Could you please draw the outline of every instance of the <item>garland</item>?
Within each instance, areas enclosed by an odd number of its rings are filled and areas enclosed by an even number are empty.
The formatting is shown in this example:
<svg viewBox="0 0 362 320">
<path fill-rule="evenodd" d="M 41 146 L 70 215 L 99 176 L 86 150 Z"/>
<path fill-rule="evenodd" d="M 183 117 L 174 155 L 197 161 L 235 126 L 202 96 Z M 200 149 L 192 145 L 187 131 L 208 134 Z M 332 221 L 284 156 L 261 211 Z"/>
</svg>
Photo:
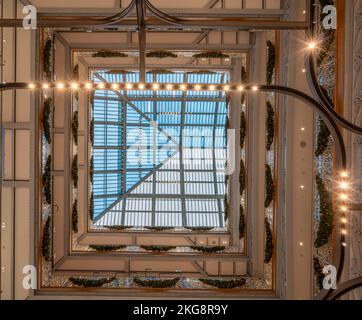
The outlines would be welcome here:
<svg viewBox="0 0 362 320">
<path fill-rule="evenodd" d="M 94 177 L 94 159 L 93 154 L 90 160 L 90 181 L 93 185 Z"/>
<path fill-rule="evenodd" d="M 275 127 L 275 114 L 273 108 L 273 107 L 270 101 L 267 101 L 266 106 L 267 104 L 267 114 L 266 123 L 267 137 L 266 150 L 269 151 L 270 151 L 274 141 Z"/>
<path fill-rule="evenodd" d="M 243 194 L 245 190 L 246 183 L 245 174 L 245 166 L 244 161 L 242 158 L 240 161 L 240 171 L 239 176 L 240 192 L 240 196 L 243 196 Z"/>
<path fill-rule="evenodd" d="M 93 206 L 94 198 L 94 193 L 92 192 L 91 194 L 89 208 L 90 216 L 90 218 L 93 222 L 94 216 L 94 204 Z"/>
<path fill-rule="evenodd" d="M 110 70 L 105 73 L 107 74 L 134 74 L 135 72 L 127 70 L 122 69 L 120 70 Z"/>
<path fill-rule="evenodd" d="M 52 40 L 50 39 L 49 38 L 46 42 L 46 43 L 43 50 L 43 65 L 44 77 L 49 80 L 52 78 L 51 56 L 52 46 Z"/>
<path fill-rule="evenodd" d="M 221 52 L 213 51 L 209 51 L 211 52 L 207 52 L 195 54 L 194 53 L 193 58 L 197 59 L 212 58 L 216 58 L 225 59 L 230 57 L 230 56 Z"/>
<path fill-rule="evenodd" d="M 86 287 L 84 288 L 93 287 L 101 287 L 105 284 L 107 284 L 112 282 L 117 278 L 110 278 L 92 279 L 85 279 L 70 277 L 69 280 L 72 284 L 79 286 Z"/>
<path fill-rule="evenodd" d="M 273 77 L 275 69 L 276 55 L 276 51 L 275 46 L 269 39 L 267 42 L 267 56 L 268 54 L 267 63 L 267 75 L 266 73 L 267 83 L 270 86 L 273 80 Z"/>
<path fill-rule="evenodd" d="M 245 232 L 246 224 L 245 220 L 244 209 L 242 205 L 240 205 L 240 212 L 239 229 L 239 239 L 243 239 L 245 236 Z"/>
<path fill-rule="evenodd" d="M 211 231 L 215 228 L 211 227 L 184 227 L 187 229 L 193 232 L 206 232 Z"/>
<path fill-rule="evenodd" d="M 50 205 L 51 203 L 51 179 L 51 173 L 52 159 L 50 154 L 47 159 L 46 163 L 42 177 L 42 186 L 43 186 L 46 203 Z"/>
<path fill-rule="evenodd" d="M 227 221 L 229 214 L 229 208 L 227 195 L 225 195 L 224 200 L 224 220 Z"/>
<path fill-rule="evenodd" d="M 132 226 L 102 226 L 110 230 L 119 231 L 120 231 L 133 228 Z"/>
<path fill-rule="evenodd" d="M 73 73 L 72 78 L 73 80 L 78 81 L 79 79 L 79 66 L 80 65 L 76 64 L 73 69 Z"/>
<path fill-rule="evenodd" d="M 78 206 L 78 201 L 79 200 L 75 199 L 73 204 L 72 211 L 72 229 L 74 233 L 78 233 L 78 211 L 77 204 Z"/>
<path fill-rule="evenodd" d="M 247 74 L 246 67 L 244 66 L 242 66 L 241 73 L 241 79 L 243 83 L 247 83 L 248 76 Z"/>
<path fill-rule="evenodd" d="M 171 70 L 167 69 L 157 69 L 153 70 L 147 71 L 147 74 L 175 74 L 175 72 Z"/>
<path fill-rule="evenodd" d="M 72 165 L 72 174 L 73 184 L 74 188 L 77 188 L 78 184 L 78 157 L 76 154 L 73 158 Z"/>
<path fill-rule="evenodd" d="M 43 230 L 42 245 L 42 255 L 44 259 L 46 262 L 50 262 L 52 261 L 51 246 L 51 218 L 50 216 L 48 217 Z"/>
<path fill-rule="evenodd" d="M 151 245 L 149 246 L 143 245 L 139 247 L 147 251 L 164 252 L 166 252 L 172 250 L 176 248 L 175 246 L 164 246 L 160 245 L 160 246 Z"/>
<path fill-rule="evenodd" d="M 322 156 L 327 150 L 330 139 L 330 132 L 327 126 L 323 120 L 321 119 L 319 119 L 319 128 L 317 144 L 317 148 L 315 154 L 316 157 Z"/>
<path fill-rule="evenodd" d="M 233 289 L 235 288 L 244 286 L 246 282 L 246 280 L 242 278 L 241 279 L 233 280 L 228 280 L 208 279 L 204 279 L 200 278 L 199 281 L 210 286 L 212 286 L 221 289 Z"/>
<path fill-rule="evenodd" d="M 166 58 L 175 58 L 179 57 L 175 54 L 171 52 L 165 51 L 155 51 L 151 52 L 148 52 L 146 55 L 147 58 L 157 58 L 161 59 Z"/>
<path fill-rule="evenodd" d="M 319 211 L 320 217 L 319 226 L 315 242 L 315 248 L 319 248 L 328 243 L 330 237 L 332 233 L 333 227 L 333 203 L 331 194 L 328 191 L 324 183 L 324 182 L 319 174 L 317 174 L 316 179 L 317 188 L 319 196 L 320 202 L 320 213 Z"/>
<path fill-rule="evenodd" d="M 164 231 L 176 229 L 173 227 L 166 227 L 168 226 L 164 227 L 155 227 L 157 226 L 150 227 L 146 226 L 148 227 L 145 227 L 145 229 L 159 232 Z"/>
<path fill-rule="evenodd" d="M 267 208 L 270 206 L 274 199 L 275 193 L 274 183 L 273 179 L 272 172 L 270 165 L 266 164 L 265 167 L 265 184 L 266 182 L 265 189 L 265 198 L 264 207 Z"/>
<path fill-rule="evenodd" d="M 89 248 L 93 249 L 97 251 L 107 252 L 110 251 L 115 251 L 126 248 L 128 246 L 124 245 L 89 245 Z"/>
<path fill-rule="evenodd" d="M 192 74 L 201 75 L 206 74 L 204 75 L 211 74 L 216 74 L 216 72 L 209 70 L 192 70 L 194 71 L 187 72 L 187 74 L 192 75 Z"/>
<path fill-rule="evenodd" d="M 94 119 L 92 119 L 90 123 L 90 133 L 89 131 L 90 140 L 92 147 L 94 144 Z"/>
<path fill-rule="evenodd" d="M 47 98 L 44 102 L 42 118 L 42 123 L 44 136 L 48 144 L 51 144 L 50 117 L 52 110 L 52 98 Z"/>
<path fill-rule="evenodd" d="M 225 250 L 225 247 L 223 246 L 206 247 L 204 246 L 192 246 L 190 247 L 192 250 L 199 251 L 205 253 L 216 253 L 221 252 Z"/>
<path fill-rule="evenodd" d="M 325 277 L 325 275 L 323 272 L 323 268 L 318 258 L 316 257 L 314 257 L 313 260 L 314 271 L 316 278 L 317 285 L 320 291 L 321 290 L 323 289 L 323 281 Z"/>
<path fill-rule="evenodd" d="M 243 149 L 245 145 L 246 133 L 246 121 L 245 112 L 241 112 L 240 127 L 240 148 Z"/>
<path fill-rule="evenodd" d="M 142 287 L 157 288 L 169 288 L 173 287 L 179 282 L 180 278 L 177 278 L 165 280 L 143 280 L 139 278 L 135 278 L 134 277 L 133 282 Z"/>
<path fill-rule="evenodd" d="M 265 218 L 265 231 L 266 235 L 265 244 L 265 251 L 264 262 L 267 264 L 271 262 L 273 255 L 274 246 L 273 243 L 273 237 L 271 227 L 269 222 L 267 218 Z"/>
<path fill-rule="evenodd" d="M 128 57 L 128 55 L 120 52 L 115 51 L 111 51 L 103 50 L 104 51 L 99 51 L 93 54 L 92 53 L 92 57 L 108 58 L 113 57 Z"/>
<path fill-rule="evenodd" d="M 75 145 L 78 145 L 78 132 L 79 124 L 78 115 L 78 111 L 75 111 L 73 115 L 72 128 L 73 136 Z"/>
</svg>

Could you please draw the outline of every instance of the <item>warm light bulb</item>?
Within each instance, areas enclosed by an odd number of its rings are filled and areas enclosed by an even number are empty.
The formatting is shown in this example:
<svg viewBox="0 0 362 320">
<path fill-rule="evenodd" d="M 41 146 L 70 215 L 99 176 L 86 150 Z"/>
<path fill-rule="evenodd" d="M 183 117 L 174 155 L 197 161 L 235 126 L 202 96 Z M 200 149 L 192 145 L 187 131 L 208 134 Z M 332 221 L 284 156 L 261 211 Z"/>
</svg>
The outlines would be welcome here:
<svg viewBox="0 0 362 320">
<path fill-rule="evenodd" d="M 341 172 L 341 177 L 346 178 L 348 177 L 348 173 L 346 172 Z"/>
<path fill-rule="evenodd" d="M 214 85 L 210 85 L 209 88 L 210 91 L 214 91 L 215 90 L 215 86 Z"/>
<path fill-rule="evenodd" d="M 182 91 L 186 90 L 186 85 L 185 84 L 181 84 L 180 87 L 180 88 Z"/>
<path fill-rule="evenodd" d="M 35 90 L 35 84 L 31 83 L 29 85 L 29 89 L 33 90 L 34 88 Z"/>
<path fill-rule="evenodd" d="M 113 83 L 112 86 L 112 90 L 118 90 L 119 89 L 119 85 L 117 83 Z"/>
<path fill-rule="evenodd" d="M 133 85 L 129 83 L 127 84 L 126 85 L 127 90 L 128 89 L 132 89 L 133 87 Z"/>
<path fill-rule="evenodd" d="M 142 83 L 140 83 L 138 87 L 141 91 L 142 90 L 145 88 L 145 85 Z"/>
<path fill-rule="evenodd" d="M 316 48 L 316 46 L 317 46 L 315 42 L 314 43 L 313 41 L 308 44 L 308 49 L 312 50 Z"/>
<path fill-rule="evenodd" d="M 258 86 L 253 86 L 252 89 L 254 91 L 258 91 L 259 87 L 258 89 Z"/>
<path fill-rule="evenodd" d="M 173 88 L 174 87 L 170 84 L 167 84 L 166 87 L 167 90 L 172 90 Z"/>
<path fill-rule="evenodd" d="M 348 200 L 348 196 L 345 194 L 341 194 L 340 196 L 341 200 Z"/>
<path fill-rule="evenodd" d="M 153 84 L 153 89 L 156 90 L 160 89 L 159 88 L 159 85 L 156 83 Z"/>
<path fill-rule="evenodd" d="M 347 245 L 344 241 L 342 244 L 343 247 L 347 247 Z"/>
<path fill-rule="evenodd" d="M 58 84 L 57 82 L 57 88 L 61 90 L 64 89 L 65 86 L 64 83 L 59 82 Z"/>
<path fill-rule="evenodd" d="M 347 232 L 346 230 L 342 230 L 341 232 L 344 236 L 345 234 L 346 236 Z"/>
<path fill-rule="evenodd" d="M 342 212 L 347 212 L 348 208 L 345 206 L 343 206 L 340 208 Z"/>
<path fill-rule="evenodd" d="M 92 88 L 92 84 L 89 82 L 88 81 L 85 85 L 85 87 L 87 90 L 91 90 Z"/>
<path fill-rule="evenodd" d="M 229 91 L 230 90 L 230 86 L 229 85 L 225 85 L 224 87 L 224 91 Z"/>
<path fill-rule="evenodd" d="M 241 84 L 238 88 L 239 91 L 244 91 L 244 88 Z"/>
<path fill-rule="evenodd" d="M 340 184 L 340 188 L 345 190 L 346 189 L 348 188 L 348 183 L 346 182 L 341 182 Z"/>
<path fill-rule="evenodd" d="M 97 85 L 98 89 L 103 90 L 105 88 L 105 84 L 102 82 Z"/>
<path fill-rule="evenodd" d="M 199 84 L 196 84 L 194 87 L 195 90 L 198 91 L 202 88 L 201 87 Z"/>
<path fill-rule="evenodd" d="M 345 224 L 347 223 L 347 219 L 346 218 L 342 218 L 341 221 L 344 225 Z"/>
<path fill-rule="evenodd" d="M 49 89 L 49 84 L 48 83 L 44 83 L 42 87 L 44 89 Z"/>
<path fill-rule="evenodd" d="M 71 86 L 72 90 L 77 90 L 78 88 L 78 84 L 76 83 L 72 83 Z"/>
</svg>

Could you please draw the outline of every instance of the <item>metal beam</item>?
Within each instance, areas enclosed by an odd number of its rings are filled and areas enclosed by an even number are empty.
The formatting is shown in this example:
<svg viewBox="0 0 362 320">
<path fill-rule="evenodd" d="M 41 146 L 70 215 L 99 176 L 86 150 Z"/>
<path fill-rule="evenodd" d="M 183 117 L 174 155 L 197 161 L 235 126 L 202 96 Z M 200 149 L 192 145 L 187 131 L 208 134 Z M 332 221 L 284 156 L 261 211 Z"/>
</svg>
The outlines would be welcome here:
<svg viewBox="0 0 362 320">
<path fill-rule="evenodd" d="M 145 84 L 146 76 L 146 25 L 145 20 L 146 16 L 146 9 L 145 4 L 143 0 L 135 0 L 136 2 L 136 8 L 137 16 L 138 28 L 139 44 L 138 42 L 139 48 L 139 58 L 138 56 L 139 62 L 140 82 Z"/>
</svg>

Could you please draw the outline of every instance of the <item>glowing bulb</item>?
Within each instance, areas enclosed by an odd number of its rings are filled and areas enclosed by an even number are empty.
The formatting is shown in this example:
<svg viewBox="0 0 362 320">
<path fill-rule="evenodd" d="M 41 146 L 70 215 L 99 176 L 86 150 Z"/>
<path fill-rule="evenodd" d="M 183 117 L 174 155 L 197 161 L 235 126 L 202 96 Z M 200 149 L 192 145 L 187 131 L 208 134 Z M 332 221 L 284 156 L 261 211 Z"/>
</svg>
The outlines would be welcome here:
<svg viewBox="0 0 362 320">
<path fill-rule="evenodd" d="M 317 46 L 315 42 L 310 42 L 308 45 L 308 49 L 312 50 L 316 48 L 316 46 Z"/>
<path fill-rule="evenodd" d="M 92 88 L 92 84 L 88 82 L 85 84 L 85 88 L 88 90 L 91 90 Z"/>
<path fill-rule="evenodd" d="M 224 87 L 224 91 L 229 91 L 230 90 L 230 86 L 229 85 L 225 85 Z"/>
<path fill-rule="evenodd" d="M 306 130 L 303 126 L 301 129 L 302 133 L 303 132 Z"/>
<path fill-rule="evenodd" d="M 132 89 L 133 87 L 133 85 L 129 83 L 127 84 L 126 85 L 127 90 L 128 89 Z"/>
<path fill-rule="evenodd" d="M 42 87 L 44 89 L 49 89 L 49 84 L 48 83 L 44 83 Z"/>
<path fill-rule="evenodd" d="M 145 88 L 145 85 L 142 83 L 140 83 L 138 87 L 141 91 L 142 90 Z"/>
<path fill-rule="evenodd" d="M 341 175 L 341 177 L 346 178 L 348 177 L 348 173 L 346 172 L 342 172 Z"/>
<path fill-rule="evenodd" d="M 195 90 L 198 91 L 202 88 L 201 87 L 199 84 L 196 84 L 194 87 Z"/>
<path fill-rule="evenodd" d="M 71 86 L 72 90 L 77 90 L 78 88 L 78 84 L 76 83 L 72 83 Z"/>
<path fill-rule="evenodd" d="M 341 232 L 344 236 L 345 234 L 346 236 L 347 232 L 346 230 L 342 230 Z"/>
<path fill-rule="evenodd" d="M 114 90 L 118 90 L 119 89 L 119 85 L 117 83 L 113 83 L 112 85 L 112 89 Z"/>
<path fill-rule="evenodd" d="M 347 245 L 344 241 L 342 244 L 343 247 L 347 247 Z"/>
<path fill-rule="evenodd" d="M 57 88 L 61 90 L 64 89 L 65 86 L 64 83 L 59 82 L 57 85 Z"/>
<path fill-rule="evenodd" d="M 346 206 L 343 206 L 340 208 L 342 212 L 347 212 L 347 210 L 348 210 Z"/>
<path fill-rule="evenodd" d="M 181 84 L 180 87 L 180 88 L 182 91 L 186 90 L 186 85 L 185 84 Z"/>
<path fill-rule="evenodd" d="M 172 90 L 173 88 L 174 87 L 170 84 L 167 84 L 166 87 L 167 90 Z"/>
<path fill-rule="evenodd" d="M 303 244 L 305 243 L 301 242 L 300 241 L 299 246 L 303 247 L 305 245 Z"/>
<path fill-rule="evenodd" d="M 35 84 L 31 83 L 29 85 L 29 89 L 33 90 L 34 88 L 35 90 Z"/>
<path fill-rule="evenodd" d="M 102 90 L 105 89 L 105 84 L 102 82 L 97 85 L 98 89 Z"/>
<path fill-rule="evenodd" d="M 210 91 L 214 91 L 215 90 L 215 86 L 214 85 L 210 85 L 209 88 Z"/>
<path fill-rule="evenodd" d="M 156 90 L 160 89 L 159 88 L 159 85 L 156 83 L 153 84 L 153 89 Z"/>
<path fill-rule="evenodd" d="M 239 91 L 244 91 L 244 88 L 241 84 L 238 88 Z"/>
<path fill-rule="evenodd" d="M 300 187 L 302 190 L 306 188 L 304 187 L 306 186 L 302 185 Z"/>
<path fill-rule="evenodd" d="M 342 218 L 341 221 L 344 225 L 345 224 L 347 223 L 347 219 L 346 218 Z"/>
<path fill-rule="evenodd" d="M 258 89 L 258 86 L 253 86 L 252 89 L 252 91 L 258 91 L 259 87 Z"/>
<path fill-rule="evenodd" d="M 340 184 L 340 188 L 345 190 L 346 189 L 348 188 L 348 183 L 346 182 L 341 182 Z"/>
<path fill-rule="evenodd" d="M 341 194 L 340 196 L 341 200 L 348 200 L 348 196 L 345 194 Z"/>
</svg>

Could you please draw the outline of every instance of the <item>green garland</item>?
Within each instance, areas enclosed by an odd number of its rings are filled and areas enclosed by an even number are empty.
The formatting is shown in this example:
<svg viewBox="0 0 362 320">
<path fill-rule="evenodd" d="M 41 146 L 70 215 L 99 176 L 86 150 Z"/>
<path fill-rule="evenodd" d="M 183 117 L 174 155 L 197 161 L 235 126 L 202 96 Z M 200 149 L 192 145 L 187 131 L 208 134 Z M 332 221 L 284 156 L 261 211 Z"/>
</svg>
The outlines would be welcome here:
<svg viewBox="0 0 362 320">
<path fill-rule="evenodd" d="M 123 58 L 128 57 L 128 55 L 117 51 L 112 51 L 104 50 L 102 51 L 97 52 L 93 54 L 92 53 L 92 57 L 108 58 L 115 57 L 119 57 Z"/>
<path fill-rule="evenodd" d="M 45 44 L 43 51 L 43 66 L 44 76 L 47 80 L 51 80 L 52 76 L 51 56 L 52 46 L 52 40 L 50 39 L 48 39 Z"/>
<path fill-rule="evenodd" d="M 51 144 L 51 129 L 50 118 L 52 110 L 53 105 L 52 104 L 52 98 L 46 98 L 44 102 L 42 118 L 42 123 L 44 136 L 48 144 Z"/>
<path fill-rule="evenodd" d="M 230 56 L 221 52 L 213 51 L 209 51 L 211 52 L 206 52 L 195 54 L 194 53 L 193 58 L 198 59 L 209 58 L 209 59 L 213 58 L 217 58 L 224 59 L 231 57 Z"/>
<path fill-rule="evenodd" d="M 177 278 L 165 280 L 156 280 L 152 279 L 148 280 L 143 280 L 139 278 L 134 278 L 133 281 L 138 285 L 142 287 L 155 288 L 168 288 L 175 287 L 175 285 L 179 282 L 180 278 Z"/>
<path fill-rule="evenodd" d="M 75 145 L 78 145 L 78 132 L 79 124 L 78 115 L 78 111 L 75 111 L 73 115 L 72 128 L 73 136 Z"/>
<path fill-rule="evenodd" d="M 245 112 L 241 112 L 240 127 L 240 148 L 243 149 L 245 145 L 246 133 L 246 119 Z"/>
<path fill-rule="evenodd" d="M 246 185 L 245 166 L 244 161 L 242 158 L 240 161 L 240 169 L 239 178 L 240 192 L 240 196 L 243 196 L 245 189 Z"/>
<path fill-rule="evenodd" d="M 73 69 L 73 73 L 72 78 L 73 80 L 78 81 L 79 79 L 79 66 L 80 65 L 76 64 Z"/>
<path fill-rule="evenodd" d="M 245 66 L 242 66 L 241 73 L 241 79 L 243 83 L 247 83 L 248 78 L 247 71 Z"/>
<path fill-rule="evenodd" d="M 269 39 L 267 42 L 267 58 L 268 56 L 267 63 L 267 71 L 266 76 L 267 80 L 267 84 L 270 85 L 272 84 L 274 72 L 275 71 L 276 55 L 276 51 L 275 46 Z"/>
<path fill-rule="evenodd" d="M 90 218 L 93 222 L 94 216 L 94 203 L 93 205 L 94 199 L 94 193 L 92 192 L 90 197 L 89 210 L 90 216 Z"/>
<path fill-rule="evenodd" d="M 50 216 L 48 217 L 43 230 L 42 243 L 42 255 L 44 259 L 46 262 L 50 262 L 52 261 L 51 244 L 51 218 Z"/>
<path fill-rule="evenodd" d="M 323 268 L 318 258 L 314 256 L 313 261 L 314 273 L 316 277 L 317 287 L 318 285 L 319 290 L 322 290 L 323 288 L 323 281 L 325 277 L 325 275 L 323 272 Z"/>
<path fill-rule="evenodd" d="M 270 206 L 274 199 L 275 194 L 275 190 L 273 177 L 272 172 L 270 165 L 266 164 L 265 167 L 265 198 L 264 207 L 267 208 Z"/>
<path fill-rule="evenodd" d="M 126 245 L 89 245 L 89 248 L 93 249 L 97 251 L 107 252 L 111 251 L 115 251 L 123 249 L 127 247 Z"/>
<path fill-rule="evenodd" d="M 116 226 L 102 226 L 110 230 L 115 231 L 120 231 L 130 229 L 134 227 L 130 226 L 118 226 L 114 225 Z"/>
<path fill-rule="evenodd" d="M 174 246 L 158 245 L 160 246 L 152 245 L 148 245 L 150 246 L 144 245 L 143 245 L 139 247 L 147 251 L 164 252 L 165 252 L 172 250 L 177 248 Z"/>
<path fill-rule="evenodd" d="M 315 154 L 316 157 L 322 156 L 327 150 L 331 135 L 329 130 L 327 126 L 323 120 L 321 119 L 319 119 L 319 129 L 317 143 L 317 148 Z"/>
<path fill-rule="evenodd" d="M 243 239 L 245 236 L 246 221 L 245 220 L 244 209 L 242 205 L 240 205 L 240 210 L 239 227 L 239 239 Z"/>
<path fill-rule="evenodd" d="M 89 134 L 90 140 L 92 147 L 94 144 L 94 119 L 92 119 L 90 123 L 90 130 Z"/>
<path fill-rule="evenodd" d="M 315 242 L 315 248 L 319 248 L 328 243 L 333 230 L 333 202 L 331 194 L 328 191 L 322 178 L 318 173 L 316 177 L 317 190 L 319 195 L 320 203 L 320 210 L 319 214 L 320 214 L 319 226 Z"/>
<path fill-rule="evenodd" d="M 94 178 L 94 159 L 93 154 L 90 160 L 90 180 L 91 184 L 93 184 Z"/>
<path fill-rule="evenodd" d="M 72 212 L 72 229 L 74 233 L 78 233 L 78 201 L 76 198 L 73 203 Z"/>
<path fill-rule="evenodd" d="M 274 142 L 275 126 L 275 115 L 273 107 L 270 101 L 267 101 L 266 106 L 267 104 L 267 108 L 266 127 L 267 134 L 266 145 L 266 150 L 269 151 L 270 151 L 272 146 Z"/>
<path fill-rule="evenodd" d="M 223 246 L 206 247 L 204 246 L 192 246 L 190 247 L 192 250 L 199 251 L 205 253 L 216 253 L 221 252 L 225 250 L 225 247 Z"/>
<path fill-rule="evenodd" d="M 72 175 L 74 189 L 78 187 L 78 157 L 76 154 L 73 158 L 72 165 Z"/>
<path fill-rule="evenodd" d="M 225 195 L 224 200 L 224 220 L 227 221 L 229 214 L 229 210 L 228 199 L 227 195 Z"/>
<path fill-rule="evenodd" d="M 42 177 L 42 184 L 44 191 L 45 199 L 47 204 L 51 204 L 51 200 L 52 178 L 51 174 L 52 168 L 52 158 L 50 154 L 47 159 L 46 163 Z"/>
<path fill-rule="evenodd" d="M 175 72 L 171 70 L 167 69 L 153 69 L 155 70 L 151 70 L 147 71 L 147 74 L 175 74 Z"/>
<path fill-rule="evenodd" d="M 187 229 L 193 232 L 206 232 L 211 231 L 215 228 L 211 227 L 184 227 Z"/>
<path fill-rule="evenodd" d="M 199 75 L 215 74 L 216 74 L 216 72 L 209 70 L 194 70 L 186 73 L 190 75 L 194 74 Z"/>
<path fill-rule="evenodd" d="M 175 54 L 171 52 L 165 51 L 155 51 L 151 52 L 148 52 L 146 55 L 147 58 L 157 58 L 161 59 L 166 58 L 175 58 L 179 57 Z"/>
<path fill-rule="evenodd" d="M 72 284 L 79 286 L 86 287 L 84 288 L 93 287 L 101 287 L 105 284 L 107 284 L 112 282 L 117 278 L 110 278 L 92 279 L 85 279 L 70 277 L 69 280 Z"/>
<path fill-rule="evenodd" d="M 246 282 L 246 280 L 242 278 L 240 279 L 227 280 L 211 279 L 204 279 L 200 278 L 199 281 L 207 285 L 215 287 L 221 289 L 233 289 L 235 288 L 244 286 Z"/>
<path fill-rule="evenodd" d="M 151 227 L 147 226 L 146 228 L 145 226 L 145 229 L 158 232 L 172 230 L 176 228 L 173 227 L 166 227 L 168 226 L 163 227 L 159 226 L 160 227 L 155 226 Z"/>
<path fill-rule="evenodd" d="M 274 248 L 273 241 L 273 236 L 270 224 L 267 218 L 265 218 L 265 232 L 266 236 L 265 241 L 265 251 L 264 262 L 266 263 L 270 263 L 272 259 L 273 255 Z"/>
</svg>

